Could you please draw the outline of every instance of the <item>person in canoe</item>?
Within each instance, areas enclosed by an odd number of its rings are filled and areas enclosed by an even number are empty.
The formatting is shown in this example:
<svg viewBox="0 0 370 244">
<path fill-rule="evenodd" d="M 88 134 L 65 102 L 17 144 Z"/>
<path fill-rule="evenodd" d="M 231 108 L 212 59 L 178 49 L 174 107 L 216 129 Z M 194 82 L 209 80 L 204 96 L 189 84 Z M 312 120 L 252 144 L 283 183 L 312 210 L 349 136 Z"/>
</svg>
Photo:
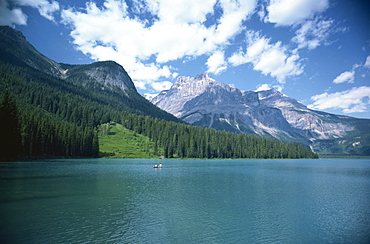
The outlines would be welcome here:
<svg viewBox="0 0 370 244">
<path fill-rule="evenodd" d="M 162 168 L 162 164 L 158 164 L 160 165 L 155 165 L 152 167 L 157 168 Z"/>
</svg>

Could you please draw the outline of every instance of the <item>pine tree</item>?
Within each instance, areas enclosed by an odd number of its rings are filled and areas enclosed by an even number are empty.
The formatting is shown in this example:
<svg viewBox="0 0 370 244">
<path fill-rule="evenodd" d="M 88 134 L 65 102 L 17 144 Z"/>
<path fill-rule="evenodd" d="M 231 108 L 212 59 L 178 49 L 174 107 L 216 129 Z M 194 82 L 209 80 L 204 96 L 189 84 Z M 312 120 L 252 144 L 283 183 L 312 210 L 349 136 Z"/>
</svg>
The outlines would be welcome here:
<svg viewBox="0 0 370 244">
<path fill-rule="evenodd" d="M 19 155 L 21 148 L 21 138 L 20 127 L 18 117 L 18 113 L 17 109 L 16 104 L 13 98 L 9 96 L 8 92 L 6 92 L 1 103 L 0 108 L 0 161 L 9 161 L 17 159 Z"/>
</svg>

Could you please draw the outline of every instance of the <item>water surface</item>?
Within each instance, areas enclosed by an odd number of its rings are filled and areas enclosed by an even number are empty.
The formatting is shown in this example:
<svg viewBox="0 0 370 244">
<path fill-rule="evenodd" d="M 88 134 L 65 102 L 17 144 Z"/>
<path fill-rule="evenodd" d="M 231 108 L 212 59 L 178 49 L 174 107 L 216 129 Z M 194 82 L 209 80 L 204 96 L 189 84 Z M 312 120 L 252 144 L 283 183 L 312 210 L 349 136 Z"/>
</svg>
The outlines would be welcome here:
<svg viewBox="0 0 370 244">
<path fill-rule="evenodd" d="M 0 242 L 13 243 L 215 243 L 370 243 L 370 160 L 337 159 L 303 160 L 161 160 L 115 159 L 72 159 L 6 163 L 0 164 Z M 163 168 L 153 169 L 152 164 L 163 163 Z"/>
</svg>

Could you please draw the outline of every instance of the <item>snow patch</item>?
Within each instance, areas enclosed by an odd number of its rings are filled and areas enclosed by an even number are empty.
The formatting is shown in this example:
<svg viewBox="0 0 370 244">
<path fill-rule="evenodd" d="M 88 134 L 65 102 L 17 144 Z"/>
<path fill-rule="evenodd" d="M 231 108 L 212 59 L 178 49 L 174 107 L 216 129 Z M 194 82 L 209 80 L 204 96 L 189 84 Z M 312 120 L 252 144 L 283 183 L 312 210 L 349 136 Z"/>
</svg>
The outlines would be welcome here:
<svg viewBox="0 0 370 244">
<path fill-rule="evenodd" d="M 358 146 L 362 143 L 360 142 L 356 142 L 352 143 L 352 145 L 353 147 Z"/>
</svg>

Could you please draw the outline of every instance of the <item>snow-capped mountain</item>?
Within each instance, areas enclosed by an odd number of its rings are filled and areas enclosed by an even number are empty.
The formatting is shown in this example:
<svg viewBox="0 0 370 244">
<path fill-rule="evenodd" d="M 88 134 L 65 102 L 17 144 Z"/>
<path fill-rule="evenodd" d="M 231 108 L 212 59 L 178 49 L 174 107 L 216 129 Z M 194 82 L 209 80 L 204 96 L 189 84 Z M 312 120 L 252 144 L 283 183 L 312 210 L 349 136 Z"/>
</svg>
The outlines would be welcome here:
<svg viewBox="0 0 370 244">
<path fill-rule="evenodd" d="M 300 142 L 312 146 L 314 150 L 323 153 L 364 154 L 364 150 L 369 153 L 369 139 L 370 120 L 357 119 L 350 117 L 337 115 L 311 110 L 296 100 L 285 95 L 274 89 L 256 92 L 250 91 L 243 91 L 214 80 L 208 75 L 199 75 L 194 78 L 190 77 L 180 77 L 169 90 L 163 91 L 150 101 L 160 108 L 193 125 L 241 133 L 254 134 L 261 136 L 273 137 L 280 140 Z M 363 131 L 364 127 L 369 130 Z"/>
</svg>

